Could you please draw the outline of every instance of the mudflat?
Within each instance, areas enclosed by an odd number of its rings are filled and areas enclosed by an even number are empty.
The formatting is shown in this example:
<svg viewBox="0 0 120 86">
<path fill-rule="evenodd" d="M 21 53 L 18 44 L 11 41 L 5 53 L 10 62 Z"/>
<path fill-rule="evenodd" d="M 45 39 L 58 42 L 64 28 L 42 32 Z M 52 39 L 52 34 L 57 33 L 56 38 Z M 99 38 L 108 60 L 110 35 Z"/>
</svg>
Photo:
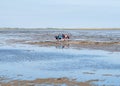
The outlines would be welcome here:
<svg viewBox="0 0 120 86">
<path fill-rule="evenodd" d="M 96 85 L 103 86 L 119 86 L 120 78 L 120 62 L 119 64 L 120 56 L 120 30 L 0 30 L 0 85 L 3 86 L 92 86 Z M 61 33 L 70 35 L 70 39 L 68 40 L 62 41 L 58 41 L 53 37 L 58 34 L 63 34 Z"/>
<path fill-rule="evenodd" d="M 80 48 L 78 49 L 83 48 L 94 49 L 110 51 L 120 51 L 120 35 L 120 30 L 4 30 L 6 31 L 2 30 L 0 32 L 1 37 L 0 38 L 2 40 L 0 44 L 4 43 L 11 44 L 21 43 L 24 44 L 29 44 L 41 46 L 51 46 L 56 47 L 58 46 L 65 47 Z M 60 34 L 68 34 L 70 37 L 70 39 L 65 41 L 56 41 L 54 36 Z"/>
</svg>

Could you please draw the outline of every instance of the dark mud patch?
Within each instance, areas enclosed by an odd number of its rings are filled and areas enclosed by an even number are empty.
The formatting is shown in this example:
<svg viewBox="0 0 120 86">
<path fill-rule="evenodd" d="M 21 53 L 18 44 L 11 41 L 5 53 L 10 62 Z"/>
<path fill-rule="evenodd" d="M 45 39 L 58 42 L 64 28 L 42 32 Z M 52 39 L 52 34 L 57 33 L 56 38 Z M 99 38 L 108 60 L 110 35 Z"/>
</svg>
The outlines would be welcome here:
<svg viewBox="0 0 120 86">
<path fill-rule="evenodd" d="M 115 77 L 120 77 L 120 75 L 115 75 Z"/>
<path fill-rule="evenodd" d="M 114 76 L 111 74 L 103 74 L 103 76 Z"/>
<path fill-rule="evenodd" d="M 103 81 L 105 80 L 94 79 L 92 80 L 87 81 L 88 83 L 95 82 Z"/>
<path fill-rule="evenodd" d="M 92 75 L 96 73 L 91 72 L 83 72 L 83 74 L 87 74 Z"/>
</svg>

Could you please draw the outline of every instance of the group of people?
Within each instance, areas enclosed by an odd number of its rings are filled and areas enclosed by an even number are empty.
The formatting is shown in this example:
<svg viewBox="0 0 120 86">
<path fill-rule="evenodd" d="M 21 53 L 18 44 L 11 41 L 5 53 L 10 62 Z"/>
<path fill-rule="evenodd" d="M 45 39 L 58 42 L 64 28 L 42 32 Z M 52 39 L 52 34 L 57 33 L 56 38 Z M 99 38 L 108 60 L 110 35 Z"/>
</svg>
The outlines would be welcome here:
<svg viewBox="0 0 120 86">
<path fill-rule="evenodd" d="M 55 36 L 56 40 L 66 40 L 70 38 L 67 34 L 57 34 L 59 35 Z"/>
</svg>

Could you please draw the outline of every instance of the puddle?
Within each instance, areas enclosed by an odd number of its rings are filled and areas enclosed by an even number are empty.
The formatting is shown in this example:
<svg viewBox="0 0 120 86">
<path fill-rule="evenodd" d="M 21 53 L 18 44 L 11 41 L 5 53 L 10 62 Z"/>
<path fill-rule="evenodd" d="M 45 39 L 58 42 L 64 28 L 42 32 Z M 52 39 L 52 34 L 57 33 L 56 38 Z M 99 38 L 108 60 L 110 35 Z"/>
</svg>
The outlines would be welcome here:
<svg viewBox="0 0 120 86">
<path fill-rule="evenodd" d="M 79 81 L 83 81 L 96 80 L 96 79 L 100 81 L 94 82 L 94 84 L 101 85 L 116 85 L 114 86 L 120 85 L 119 83 L 120 81 L 120 77 L 117 77 L 117 75 L 120 75 L 120 53 L 118 52 L 110 52 L 99 50 L 91 50 L 85 49 L 81 50 L 71 49 L 58 49 L 54 47 L 29 47 L 31 46 L 26 47 L 22 46 L 24 47 L 9 48 L 11 47 L 4 48 L 6 47 L 0 48 L 0 76 L 3 76 L 8 78 L 11 80 L 33 80 L 39 78 L 54 78 L 65 77 L 73 79 L 77 79 Z"/>
</svg>

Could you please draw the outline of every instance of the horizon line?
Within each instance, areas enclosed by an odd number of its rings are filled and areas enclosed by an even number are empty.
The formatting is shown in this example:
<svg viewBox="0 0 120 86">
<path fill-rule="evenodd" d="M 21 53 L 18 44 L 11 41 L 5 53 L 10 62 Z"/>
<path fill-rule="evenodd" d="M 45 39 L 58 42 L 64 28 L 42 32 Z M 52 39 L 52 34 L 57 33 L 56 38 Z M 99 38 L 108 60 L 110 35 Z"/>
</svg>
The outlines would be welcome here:
<svg viewBox="0 0 120 86">
<path fill-rule="evenodd" d="M 69 28 L 61 27 L 43 27 L 45 28 L 41 27 L 0 27 L 0 29 L 64 29 L 62 30 L 67 29 L 79 29 L 77 30 L 82 29 L 120 29 L 120 26 L 119 28 L 113 27 L 108 28 L 110 27 L 97 27 L 99 28 L 93 27 L 84 27 L 76 28 L 72 27 L 74 28 L 71 28 L 67 27 Z"/>
</svg>

